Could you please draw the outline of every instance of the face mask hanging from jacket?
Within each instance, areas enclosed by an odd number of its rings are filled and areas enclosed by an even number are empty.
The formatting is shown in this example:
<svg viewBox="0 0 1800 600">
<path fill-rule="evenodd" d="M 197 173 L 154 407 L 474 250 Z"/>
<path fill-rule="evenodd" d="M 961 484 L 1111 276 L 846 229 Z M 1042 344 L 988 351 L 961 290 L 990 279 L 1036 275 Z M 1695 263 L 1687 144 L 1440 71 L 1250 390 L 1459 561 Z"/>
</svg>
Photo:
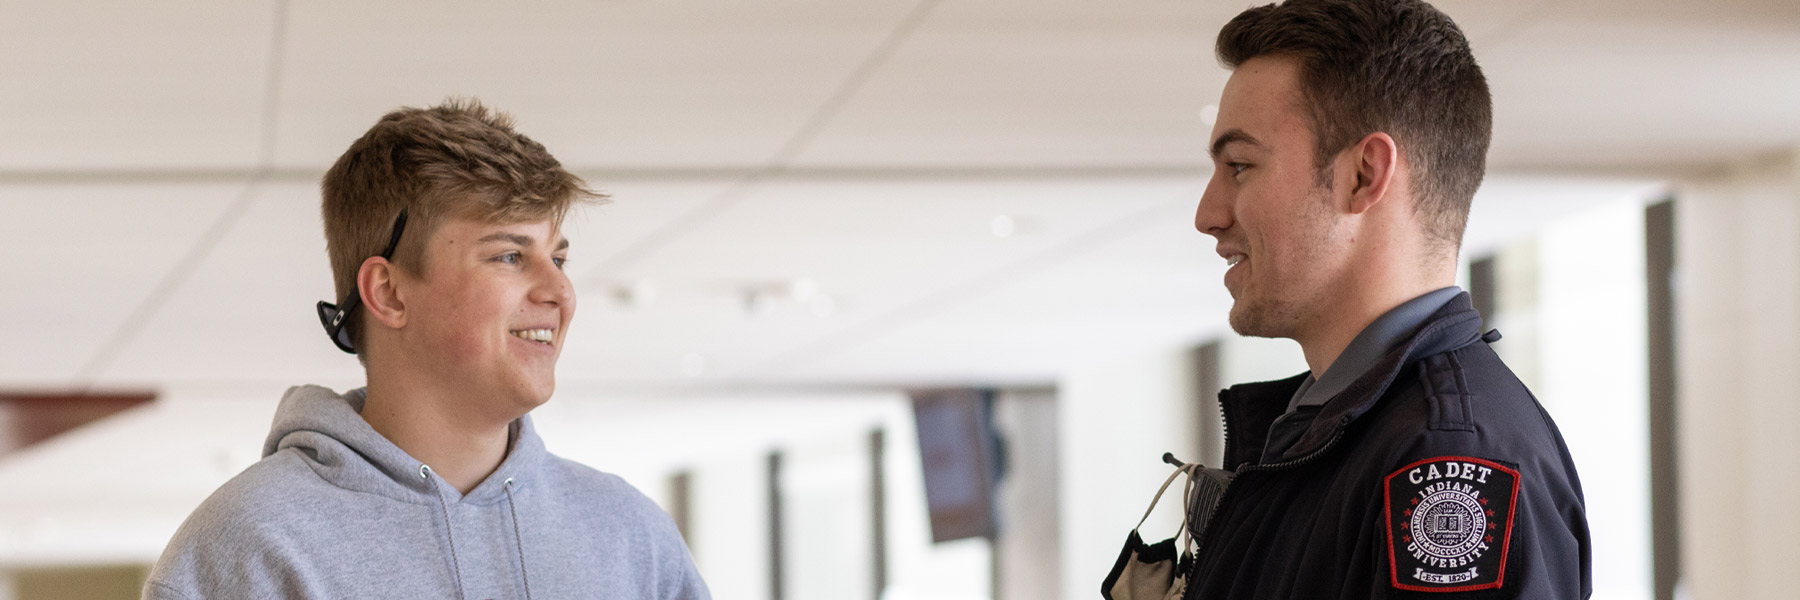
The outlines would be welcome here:
<svg viewBox="0 0 1800 600">
<path fill-rule="evenodd" d="M 1181 600 L 1186 588 L 1185 575 L 1208 519 L 1230 481 L 1232 473 L 1223 470 L 1206 468 L 1197 463 L 1182 463 L 1166 452 L 1163 459 L 1177 467 L 1155 494 L 1144 516 L 1129 534 L 1125 545 L 1115 565 L 1103 582 L 1101 592 L 1105 600 Z M 1145 544 L 1138 532 L 1168 488 L 1178 477 L 1186 475 L 1183 494 L 1183 521 L 1175 536 L 1155 544 Z M 1185 535 L 1186 544 L 1180 543 Z"/>
</svg>

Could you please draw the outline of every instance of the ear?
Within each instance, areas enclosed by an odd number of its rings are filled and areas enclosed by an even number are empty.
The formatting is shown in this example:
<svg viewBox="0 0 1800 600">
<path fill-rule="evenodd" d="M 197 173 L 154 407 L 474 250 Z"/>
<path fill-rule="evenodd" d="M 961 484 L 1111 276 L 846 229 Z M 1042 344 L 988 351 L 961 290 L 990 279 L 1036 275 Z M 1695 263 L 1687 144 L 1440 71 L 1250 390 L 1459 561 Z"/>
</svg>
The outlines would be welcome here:
<svg viewBox="0 0 1800 600">
<path fill-rule="evenodd" d="M 1387 133 L 1375 132 L 1364 137 L 1351 151 L 1354 181 L 1350 189 L 1348 211 L 1354 214 L 1363 214 L 1384 200 L 1391 189 L 1390 185 L 1397 170 L 1399 158 L 1397 144 Z"/>
<path fill-rule="evenodd" d="M 406 322 L 406 307 L 396 279 L 396 266 L 386 259 L 377 256 L 366 259 L 359 269 L 358 276 L 358 290 L 369 317 L 387 327 L 397 329 L 403 327 Z"/>
</svg>

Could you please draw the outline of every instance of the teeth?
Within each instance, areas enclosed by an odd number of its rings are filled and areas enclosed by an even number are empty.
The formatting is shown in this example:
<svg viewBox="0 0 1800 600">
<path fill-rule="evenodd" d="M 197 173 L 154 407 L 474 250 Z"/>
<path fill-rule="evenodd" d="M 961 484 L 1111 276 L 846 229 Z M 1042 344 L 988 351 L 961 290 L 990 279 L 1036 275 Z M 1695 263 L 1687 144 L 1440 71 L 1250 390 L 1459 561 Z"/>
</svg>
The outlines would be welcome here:
<svg viewBox="0 0 1800 600">
<path fill-rule="evenodd" d="M 552 343 L 554 331 L 551 329 L 532 329 L 530 330 L 519 330 L 510 332 L 514 335 L 523 339 L 547 344 Z"/>
<path fill-rule="evenodd" d="M 1229 267 L 1234 266 L 1238 264 L 1244 259 L 1244 255 L 1233 255 L 1226 258 Z"/>
</svg>

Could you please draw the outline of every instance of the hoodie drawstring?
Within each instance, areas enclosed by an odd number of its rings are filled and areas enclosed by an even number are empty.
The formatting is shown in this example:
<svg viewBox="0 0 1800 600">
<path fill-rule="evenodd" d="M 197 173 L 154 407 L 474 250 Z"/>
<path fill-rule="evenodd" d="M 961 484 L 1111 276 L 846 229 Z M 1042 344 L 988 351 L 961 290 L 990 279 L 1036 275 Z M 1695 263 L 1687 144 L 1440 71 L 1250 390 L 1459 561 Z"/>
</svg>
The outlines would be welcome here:
<svg viewBox="0 0 1800 600">
<path fill-rule="evenodd" d="M 517 552 L 518 552 L 521 575 L 524 582 L 525 596 L 527 600 L 531 600 L 532 597 L 525 557 L 522 546 L 522 540 L 515 502 L 512 493 L 513 479 L 509 477 L 503 483 L 503 489 L 506 495 L 511 514 Z"/>
<path fill-rule="evenodd" d="M 434 489 L 443 513 L 446 533 L 449 543 L 452 561 L 452 569 L 456 584 L 459 598 L 465 598 L 465 593 L 460 575 L 460 564 L 457 554 L 454 540 L 453 525 L 447 503 L 444 499 L 442 492 Z M 429 482 L 431 477 L 434 473 L 428 465 L 420 464 L 420 476 Z"/>
<path fill-rule="evenodd" d="M 525 557 L 522 545 L 522 535 L 518 519 L 516 504 L 513 494 L 513 478 L 508 478 L 502 483 L 512 521 L 512 526 L 515 536 L 515 548 L 519 558 L 520 572 L 523 581 L 526 600 L 531 600 L 532 597 Z M 460 564 L 457 556 L 451 517 L 447 502 L 440 490 L 437 494 L 444 518 L 446 532 L 449 542 L 452 562 L 459 598 L 465 598 L 461 579 Z M 434 473 L 428 465 L 420 464 L 420 476 L 428 481 Z"/>
</svg>

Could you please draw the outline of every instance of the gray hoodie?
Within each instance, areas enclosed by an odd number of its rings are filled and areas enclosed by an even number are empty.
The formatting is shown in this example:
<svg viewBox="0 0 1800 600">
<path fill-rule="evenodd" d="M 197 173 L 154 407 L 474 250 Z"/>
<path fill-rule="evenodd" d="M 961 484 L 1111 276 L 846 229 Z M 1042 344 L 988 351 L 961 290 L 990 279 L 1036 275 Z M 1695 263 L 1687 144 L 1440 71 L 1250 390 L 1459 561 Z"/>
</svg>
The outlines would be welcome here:
<svg viewBox="0 0 1800 600">
<path fill-rule="evenodd" d="M 465 496 L 377 432 L 360 417 L 365 390 L 339 394 L 318 386 L 291 387 L 280 403 L 260 461 L 230 480 L 200 505 L 177 532 L 146 582 L 145 598 L 429 598 L 433 599 L 580 598 L 703 600 L 710 596 L 669 516 L 621 478 L 548 454 L 527 415 L 511 424 L 509 453 L 495 472 Z"/>
</svg>

